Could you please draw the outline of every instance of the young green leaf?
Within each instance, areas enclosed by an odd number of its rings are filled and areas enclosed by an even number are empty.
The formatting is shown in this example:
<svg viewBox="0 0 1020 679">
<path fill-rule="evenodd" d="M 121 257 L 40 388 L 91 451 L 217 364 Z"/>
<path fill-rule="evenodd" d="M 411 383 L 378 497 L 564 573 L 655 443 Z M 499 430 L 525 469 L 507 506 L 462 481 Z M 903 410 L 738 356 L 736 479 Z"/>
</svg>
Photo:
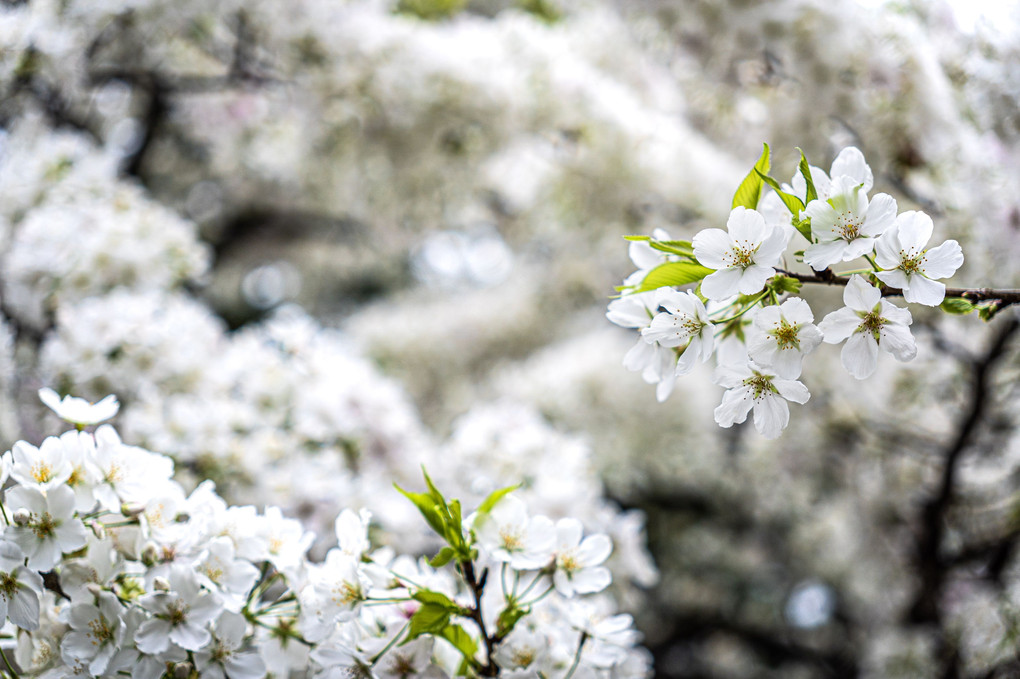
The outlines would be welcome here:
<svg viewBox="0 0 1020 679">
<path fill-rule="evenodd" d="M 468 662 L 474 662 L 474 657 L 478 650 L 478 645 L 474 638 L 459 625 L 451 624 L 445 627 L 436 635 L 451 643 L 464 657 Z"/>
<path fill-rule="evenodd" d="M 633 292 L 638 293 L 669 286 L 678 286 L 696 282 L 701 280 L 715 271 L 694 262 L 667 262 L 651 270 L 645 277 L 643 281 Z"/>
<path fill-rule="evenodd" d="M 484 514 L 490 512 L 495 505 L 504 497 L 511 492 L 521 487 L 521 483 L 496 490 L 489 494 L 479 506 L 477 510 L 478 514 Z"/>
<path fill-rule="evenodd" d="M 451 562 L 456 555 L 455 550 L 450 547 L 443 547 L 436 555 L 427 562 L 434 568 L 440 568 Z"/>
<path fill-rule="evenodd" d="M 759 173 L 762 181 L 772 188 L 777 194 L 791 213 L 795 219 L 799 219 L 800 212 L 804 209 L 804 204 L 799 197 L 784 191 L 775 179 L 762 173 Z"/>
<path fill-rule="evenodd" d="M 802 285 L 801 281 L 787 276 L 778 275 L 767 285 L 778 294 L 787 293 L 797 294 L 800 292 Z"/>
<path fill-rule="evenodd" d="M 940 306 L 945 311 L 952 314 L 959 314 L 961 315 L 970 313 L 975 309 L 975 305 L 966 299 L 956 297 L 958 298 L 946 298 Z"/>
<path fill-rule="evenodd" d="M 439 510 L 433 497 L 428 494 L 406 491 L 394 482 L 394 487 L 417 507 L 431 528 L 439 535 L 444 536 L 447 532 L 445 519 L 443 515 Z"/>
<path fill-rule="evenodd" d="M 818 197 L 816 189 L 813 182 L 809 164 L 803 151 L 798 148 L 801 158 L 798 169 L 805 180 L 807 188 L 806 197 L 806 203 L 809 203 Z"/>
<path fill-rule="evenodd" d="M 425 603 L 414 613 L 409 622 L 408 635 L 401 644 L 405 644 L 424 634 L 430 634 L 439 635 L 449 623 L 451 615 L 450 609 L 438 604 Z"/>
<path fill-rule="evenodd" d="M 530 612 L 530 607 L 519 607 L 513 603 L 500 613 L 497 622 L 497 636 L 503 638 L 510 634 L 519 620 Z"/>
<path fill-rule="evenodd" d="M 750 209 L 756 209 L 760 197 L 762 181 L 759 174 L 767 174 L 770 167 L 770 152 L 768 144 L 764 144 L 763 152 L 753 168 L 743 180 L 735 193 L 732 204 L 733 209 L 740 206 Z"/>
</svg>

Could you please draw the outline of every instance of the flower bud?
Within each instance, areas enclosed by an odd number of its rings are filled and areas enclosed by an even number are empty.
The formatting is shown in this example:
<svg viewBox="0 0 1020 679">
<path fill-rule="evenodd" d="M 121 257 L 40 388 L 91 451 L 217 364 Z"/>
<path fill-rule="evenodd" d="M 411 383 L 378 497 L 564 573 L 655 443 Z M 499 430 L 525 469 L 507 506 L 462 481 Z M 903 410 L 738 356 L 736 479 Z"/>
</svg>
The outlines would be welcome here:
<svg viewBox="0 0 1020 679">
<path fill-rule="evenodd" d="M 31 522 L 31 512 L 26 508 L 20 508 L 13 513 L 12 519 L 15 524 L 19 526 L 24 526 Z"/>
<path fill-rule="evenodd" d="M 153 589 L 158 592 L 170 592 L 171 586 L 169 582 L 166 578 L 161 576 L 158 576 L 153 579 Z"/>
<path fill-rule="evenodd" d="M 172 672 L 173 679 L 188 679 L 191 675 L 194 669 L 190 662 L 179 662 L 174 665 Z"/>
<path fill-rule="evenodd" d="M 90 527 L 95 537 L 100 540 L 104 540 L 106 536 L 106 530 L 103 524 L 97 521 L 89 522 L 89 527 Z"/>
<path fill-rule="evenodd" d="M 86 588 L 89 593 L 98 598 L 104 590 L 98 583 L 92 583 L 86 584 Z"/>
<path fill-rule="evenodd" d="M 128 518 L 134 518 L 145 512 L 145 505 L 138 503 L 122 503 L 120 510 L 123 515 Z"/>
<path fill-rule="evenodd" d="M 149 540 L 144 546 L 141 552 L 141 560 L 144 565 L 148 567 L 151 567 L 159 562 L 159 547 L 153 542 Z"/>
</svg>

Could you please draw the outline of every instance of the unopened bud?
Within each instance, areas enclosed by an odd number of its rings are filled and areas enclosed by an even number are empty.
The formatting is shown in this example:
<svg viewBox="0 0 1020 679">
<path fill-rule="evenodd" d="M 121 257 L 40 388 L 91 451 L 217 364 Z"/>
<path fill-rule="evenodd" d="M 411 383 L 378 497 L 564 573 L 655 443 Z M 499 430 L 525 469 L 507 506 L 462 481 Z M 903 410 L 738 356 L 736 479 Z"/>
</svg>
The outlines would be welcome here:
<svg viewBox="0 0 1020 679">
<path fill-rule="evenodd" d="M 14 523 L 19 526 L 24 526 L 31 522 L 31 512 L 26 508 L 20 508 L 14 512 L 12 518 Z"/>
<path fill-rule="evenodd" d="M 97 583 L 88 583 L 86 586 L 87 591 L 94 596 L 98 598 L 100 594 L 104 591 L 102 587 Z"/>
<path fill-rule="evenodd" d="M 191 675 L 194 669 L 191 663 L 187 662 L 179 662 L 174 665 L 172 672 L 173 679 L 188 679 Z"/>
<path fill-rule="evenodd" d="M 159 547 L 153 542 L 149 541 L 144 546 L 141 552 L 141 562 L 149 568 L 159 562 Z"/>
<path fill-rule="evenodd" d="M 128 518 L 134 518 L 145 512 L 145 505 L 138 503 L 122 503 L 120 510 L 123 515 Z"/>
<path fill-rule="evenodd" d="M 100 540 L 104 540 L 106 536 L 106 530 L 104 526 L 100 522 L 94 521 L 89 524 L 89 525 L 95 537 Z"/>
<path fill-rule="evenodd" d="M 166 578 L 161 576 L 158 576 L 153 579 L 153 590 L 160 592 L 170 592 L 171 586 L 169 582 Z"/>
</svg>

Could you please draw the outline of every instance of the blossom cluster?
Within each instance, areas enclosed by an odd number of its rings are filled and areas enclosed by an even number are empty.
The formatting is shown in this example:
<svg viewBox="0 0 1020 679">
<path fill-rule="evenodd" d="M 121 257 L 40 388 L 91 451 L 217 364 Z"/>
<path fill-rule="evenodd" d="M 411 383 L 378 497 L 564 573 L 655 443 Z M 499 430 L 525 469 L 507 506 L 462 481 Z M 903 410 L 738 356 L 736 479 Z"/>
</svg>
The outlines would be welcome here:
<svg viewBox="0 0 1020 679">
<path fill-rule="evenodd" d="M 368 536 L 373 523 L 370 511 L 344 509 L 333 524 L 336 543 L 319 562 L 307 556 L 315 536 L 275 507 L 229 506 L 206 481 L 188 494 L 174 478 L 171 458 L 123 442 L 111 424 L 96 425 L 118 413 L 119 402 L 112 396 L 93 404 L 44 389 L 41 400 L 76 428 L 37 446 L 20 440 L 0 460 L 0 477 L 4 484 L 0 546 L 0 617 L 16 642 L 0 645 L 8 669 L 26 677 L 131 676 L 140 679 L 182 674 L 235 679 L 275 676 L 460 676 L 480 670 L 559 677 L 582 671 L 585 676 L 642 677 L 649 675 L 648 654 L 640 648 L 630 615 L 617 615 L 605 590 L 613 578 L 603 564 L 613 547 L 606 534 L 587 535 L 578 520 L 529 516 L 527 506 L 507 488 L 495 492 L 461 523 L 436 522 L 436 506 L 460 508 L 456 500 L 448 504 L 429 482 L 433 495 L 405 493 L 451 545 L 430 562 L 374 545 Z"/>
<path fill-rule="evenodd" d="M 804 357 L 824 343 L 843 344 L 841 363 L 854 378 L 865 379 L 875 372 L 880 349 L 905 362 L 914 358 L 918 349 L 910 330 L 911 312 L 884 299 L 887 294 L 901 294 L 906 301 L 933 307 L 943 304 L 947 289 L 940 279 L 951 277 L 963 262 L 962 248 L 954 239 L 929 248 L 933 230 L 932 218 L 920 211 L 897 212 L 896 200 L 883 192 L 869 197 L 874 174 L 857 147 L 846 147 L 834 159 L 829 174 L 802 159 L 798 174 L 782 186 L 768 175 L 769 151 L 767 144 L 762 156 L 737 191 L 725 229 L 704 229 L 690 241 L 670 240 L 666 233 L 631 238 L 630 255 L 638 268 L 621 286 L 622 295 L 610 303 L 607 318 L 618 325 L 639 330 L 641 337 L 624 358 L 624 365 L 657 387 L 658 400 L 668 399 L 676 378 L 717 356 L 715 381 L 727 390 L 715 412 L 715 421 L 724 428 L 744 421 L 752 410 L 756 429 L 767 438 L 777 438 L 789 422 L 789 402 L 804 404 L 811 394 L 800 380 Z M 845 284 L 843 308 L 829 313 L 817 324 L 808 302 L 797 295 L 804 281 Z M 806 248 L 793 254 L 793 260 L 807 264 L 817 274 L 801 275 L 788 271 L 785 253 L 797 233 L 809 242 Z M 870 267 L 833 273 L 833 265 L 863 259 Z M 697 290 L 678 291 L 676 287 L 694 284 Z"/>
</svg>

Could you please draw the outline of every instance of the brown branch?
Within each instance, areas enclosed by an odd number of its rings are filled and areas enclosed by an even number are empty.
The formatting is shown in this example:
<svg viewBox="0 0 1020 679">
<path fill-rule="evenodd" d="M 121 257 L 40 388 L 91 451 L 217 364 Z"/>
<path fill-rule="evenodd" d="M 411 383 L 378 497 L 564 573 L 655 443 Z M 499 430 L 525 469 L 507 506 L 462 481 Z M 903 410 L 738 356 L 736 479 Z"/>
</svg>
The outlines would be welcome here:
<svg viewBox="0 0 1020 679">
<path fill-rule="evenodd" d="M 998 310 L 1020 303 L 1020 290 L 1006 289 L 976 288 L 946 288 L 946 298 L 962 298 L 970 302 L 992 301 L 997 302 Z M 848 283 L 849 278 L 837 275 L 828 268 L 822 271 L 811 274 L 804 274 L 777 269 L 778 273 L 803 283 L 844 286 Z M 879 288 L 883 296 L 902 296 L 902 290 L 880 284 Z"/>
</svg>

